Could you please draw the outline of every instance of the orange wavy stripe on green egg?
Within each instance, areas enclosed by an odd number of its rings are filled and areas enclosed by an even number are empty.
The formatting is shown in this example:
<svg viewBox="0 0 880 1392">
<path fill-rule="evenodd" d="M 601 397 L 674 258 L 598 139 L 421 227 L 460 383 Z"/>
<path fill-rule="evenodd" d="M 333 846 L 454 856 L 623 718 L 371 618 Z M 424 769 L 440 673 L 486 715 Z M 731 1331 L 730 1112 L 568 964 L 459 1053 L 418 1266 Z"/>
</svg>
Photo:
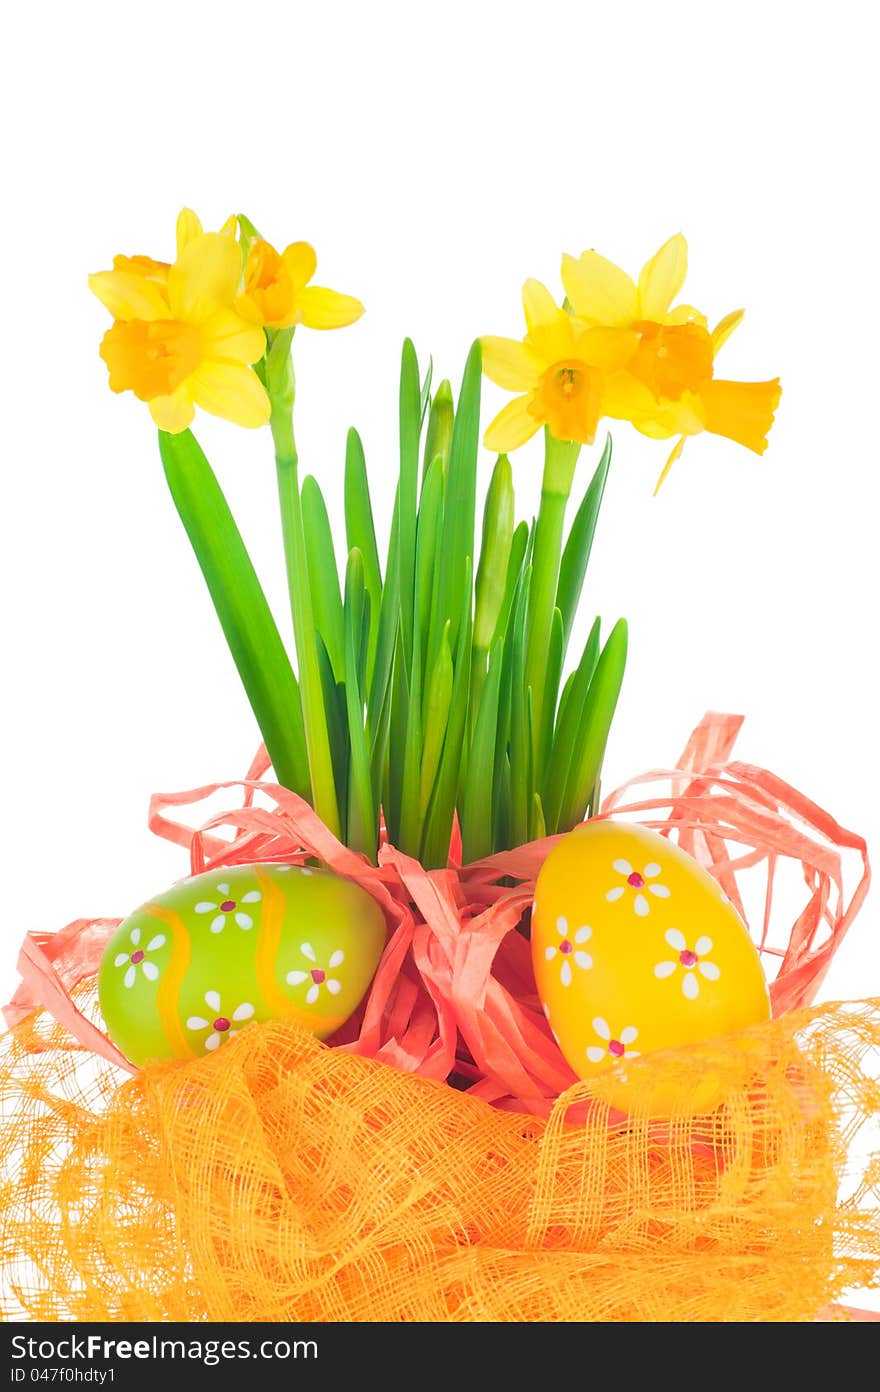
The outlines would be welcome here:
<svg viewBox="0 0 880 1392">
<path fill-rule="evenodd" d="M 279 986 L 276 979 L 286 907 L 285 897 L 279 885 L 268 875 L 254 868 L 255 877 L 263 895 L 262 908 L 257 934 L 254 962 L 257 980 L 271 1019 L 294 1019 L 320 1038 L 327 1037 L 344 1023 L 346 1016 L 326 1016 L 313 1010 L 302 1010 Z"/>
<path fill-rule="evenodd" d="M 170 931 L 172 947 L 170 961 L 159 979 L 155 1007 L 173 1057 L 194 1057 L 196 1052 L 186 1037 L 181 1024 L 179 1002 L 180 992 L 191 962 L 191 941 L 189 931 L 179 914 L 161 905 L 151 904 L 145 907 L 144 913 L 162 922 Z"/>
</svg>

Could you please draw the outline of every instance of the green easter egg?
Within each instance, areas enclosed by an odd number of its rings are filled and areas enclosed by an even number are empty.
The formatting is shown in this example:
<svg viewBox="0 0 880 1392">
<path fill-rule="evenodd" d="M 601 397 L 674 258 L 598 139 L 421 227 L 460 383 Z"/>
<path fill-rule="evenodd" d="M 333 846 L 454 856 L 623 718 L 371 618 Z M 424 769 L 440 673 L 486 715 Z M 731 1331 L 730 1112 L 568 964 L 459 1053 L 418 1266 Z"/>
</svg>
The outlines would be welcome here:
<svg viewBox="0 0 880 1392">
<path fill-rule="evenodd" d="M 110 1038 L 129 1060 L 140 1067 L 147 1059 L 198 1057 L 214 1051 L 248 1022 L 294 1018 L 322 1039 L 334 1033 L 356 1009 L 371 982 L 386 942 L 386 923 L 379 905 L 361 887 L 328 871 L 306 867 L 264 864 L 210 871 L 174 885 L 126 918 L 108 943 L 99 972 L 99 1001 Z"/>
</svg>

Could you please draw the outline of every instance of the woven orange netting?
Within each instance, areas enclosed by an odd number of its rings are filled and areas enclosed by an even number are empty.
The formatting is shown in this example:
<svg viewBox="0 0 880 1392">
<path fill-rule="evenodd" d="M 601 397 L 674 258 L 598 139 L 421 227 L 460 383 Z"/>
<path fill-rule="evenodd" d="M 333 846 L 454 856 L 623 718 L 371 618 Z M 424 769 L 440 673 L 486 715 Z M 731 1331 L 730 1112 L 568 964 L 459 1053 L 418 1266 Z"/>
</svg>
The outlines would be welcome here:
<svg viewBox="0 0 880 1392">
<path fill-rule="evenodd" d="M 323 1045 L 289 1021 L 248 1027 L 213 1056 L 123 1074 L 97 1015 L 93 969 L 115 921 L 79 922 L 53 938 L 34 936 L 22 952 L 24 983 L 8 1012 L 13 1027 L 0 1046 L 0 1095 L 6 1117 L 0 1154 L 6 1316 L 13 1319 L 450 1321 L 813 1320 L 852 1287 L 880 1285 L 879 1000 L 812 1007 L 807 1004 L 868 887 L 864 843 L 771 774 L 727 761 L 738 721 L 704 720 L 677 769 L 649 776 L 665 788 L 635 804 L 615 793 L 605 807 L 663 828 L 711 868 L 736 904 L 742 877 L 764 876 L 756 938 L 771 969 L 775 1019 L 740 1035 L 650 1056 L 632 1067 L 633 1106 L 626 1117 L 604 1102 L 600 1080 L 576 1083 L 560 1059 L 523 966 L 521 921 L 547 844 L 430 874 L 386 846 L 377 870 L 338 846 L 300 801 L 276 788 L 271 811 L 256 807 L 257 780 L 249 780 L 244 808 L 212 820 L 233 825 L 235 840 L 170 828 L 158 803 L 153 821 L 191 847 L 193 866 L 318 854 L 368 887 L 387 911 L 390 942 L 367 1003 L 343 1036 Z M 771 917 L 773 873 L 784 859 L 801 868 L 807 901 L 782 939 Z M 708 1115 L 690 1115 L 689 1100 L 709 1072 L 718 1079 L 718 1106 Z M 840 878 L 843 852 L 862 856 L 863 878 L 847 903 Z M 657 1089 L 680 1100 L 670 1116 L 650 1115 Z"/>
</svg>

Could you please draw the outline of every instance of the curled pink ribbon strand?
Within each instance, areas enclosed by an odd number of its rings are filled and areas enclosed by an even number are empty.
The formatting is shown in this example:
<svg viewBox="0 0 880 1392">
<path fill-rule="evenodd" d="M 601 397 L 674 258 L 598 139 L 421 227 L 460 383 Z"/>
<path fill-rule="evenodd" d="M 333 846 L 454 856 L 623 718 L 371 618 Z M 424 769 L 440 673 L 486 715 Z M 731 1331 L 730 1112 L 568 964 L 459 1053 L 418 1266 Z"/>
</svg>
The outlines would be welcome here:
<svg viewBox="0 0 880 1392">
<path fill-rule="evenodd" d="M 299 863 L 313 857 L 362 886 L 380 905 L 388 923 L 389 939 L 366 1000 L 331 1042 L 351 1052 L 463 1087 L 488 1102 L 547 1117 L 555 1097 L 575 1080 L 545 1021 L 532 979 L 528 940 L 522 931 L 539 867 L 559 837 L 549 837 L 462 867 L 456 838 L 447 869 L 427 870 L 382 838 L 377 865 L 342 845 L 303 799 L 264 778 L 269 761 L 261 748 L 244 780 L 210 784 L 190 791 L 152 796 L 149 814 L 151 831 L 189 850 L 191 873 L 264 861 Z M 764 874 L 762 921 L 749 925 L 764 959 L 779 966 L 770 988 L 774 1015 L 810 1003 L 867 893 L 870 877 L 866 843 L 774 773 L 730 759 L 743 717 L 709 712 L 694 730 L 676 768 L 643 773 L 608 795 L 599 815 L 630 818 L 676 838 L 716 879 L 742 914 L 739 876 Z M 22 982 L 4 1014 L 10 1026 L 40 1006 L 50 1012 L 84 1047 L 130 1071 L 130 1066 L 101 1031 L 79 1011 L 72 997 L 77 984 L 97 973 L 103 950 L 119 920 L 78 920 L 56 934 L 28 934 L 18 963 Z M 774 877 L 783 861 L 799 862 L 807 897 L 793 924 L 779 925 L 772 912 Z M 228 789 L 243 789 L 243 805 L 217 814 L 195 830 L 170 815 Z M 861 877 L 848 899 L 844 891 L 843 855 L 849 851 L 861 860 Z"/>
</svg>

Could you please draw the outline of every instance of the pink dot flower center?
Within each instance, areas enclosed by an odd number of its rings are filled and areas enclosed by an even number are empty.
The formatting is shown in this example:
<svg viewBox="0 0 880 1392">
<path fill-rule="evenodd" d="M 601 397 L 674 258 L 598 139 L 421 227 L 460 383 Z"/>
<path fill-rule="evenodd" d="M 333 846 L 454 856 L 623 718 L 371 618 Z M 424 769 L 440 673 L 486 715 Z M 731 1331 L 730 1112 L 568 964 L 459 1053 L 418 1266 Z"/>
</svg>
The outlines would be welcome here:
<svg viewBox="0 0 880 1392">
<path fill-rule="evenodd" d="M 131 954 L 130 960 L 133 965 L 137 965 L 144 959 L 144 951 L 139 949 Z"/>
<path fill-rule="evenodd" d="M 635 889 L 640 890 L 644 887 L 645 882 L 643 876 L 638 871 L 633 871 L 627 878 L 627 883 Z"/>
<path fill-rule="evenodd" d="M 228 1031 L 230 1028 L 230 1020 L 227 1018 L 222 1016 L 215 1019 L 213 1023 L 213 1029 L 218 1032 L 222 1033 Z"/>
<path fill-rule="evenodd" d="M 687 968 L 692 968 L 697 964 L 699 959 L 696 953 L 690 950 L 683 950 L 679 956 L 679 960 L 682 965 Z"/>
<path fill-rule="evenodd" d="M 608 1050 L 610 1054 L 616 1058 L 622 1057 L 625 1053 L 625 1047 L 619 1040 L 613 1039 L 608 1043 Z"/>
<path fill-rule="evenodd" d="M 229 899 L 222 902 L 219 906 L 222 912 L 228 913 L 233 911 L 236 907 L 236 901 Z"/>
<path fill-rule="evenodd" d="M 310 973 L 313 982 L 318 985 L 323 984 L 326 978 L 326 974 L 324 970 L 320 969 L 312 969 Z"/>
<path fill-rule="evenodd" d="M 564 955 L 569 955 L 573 949 L 572 944 L 569 939 L 565 939 L 561 942 L 559 950 Z"/>
</svg>

